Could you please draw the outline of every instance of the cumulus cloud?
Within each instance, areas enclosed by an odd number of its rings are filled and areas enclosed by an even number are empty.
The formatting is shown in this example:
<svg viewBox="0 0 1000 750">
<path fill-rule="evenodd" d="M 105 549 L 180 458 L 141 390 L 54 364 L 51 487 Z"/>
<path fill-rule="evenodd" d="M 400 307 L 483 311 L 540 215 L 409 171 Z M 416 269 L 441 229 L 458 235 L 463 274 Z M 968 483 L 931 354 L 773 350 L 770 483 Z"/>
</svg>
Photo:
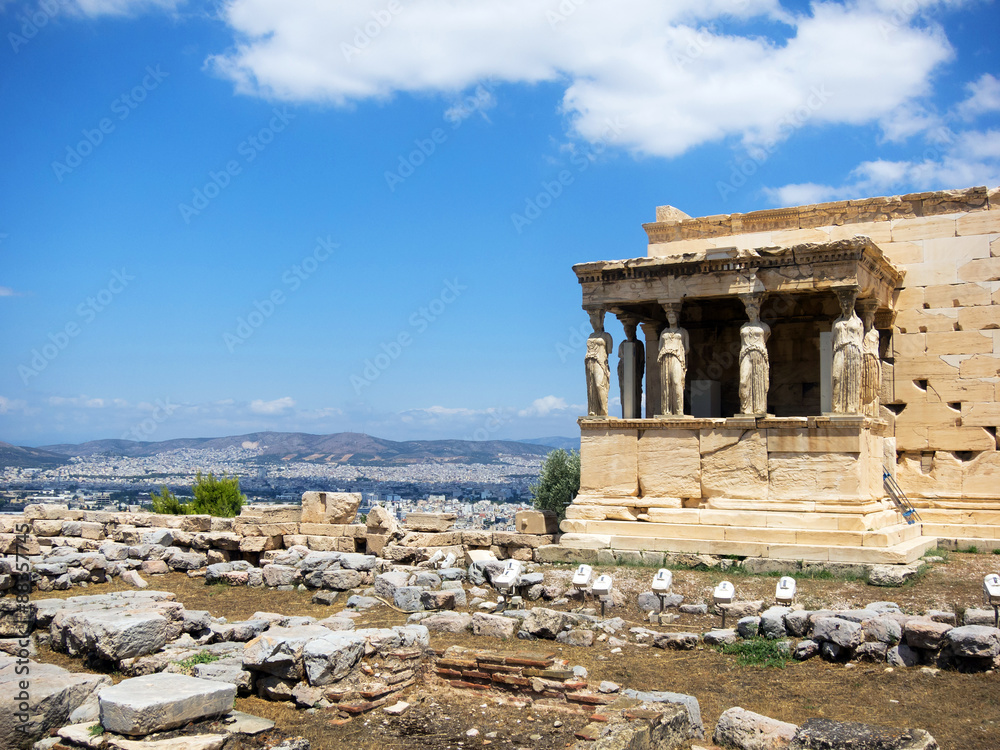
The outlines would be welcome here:
<svg viewBox="0 0 1000 750">
<path fill-rule="evenodd" d="M 970 96 L 959 105 L 958 110 L 961 115 L 968 117 L 973 117 L 990 112 L 1000 111 L 1000 79 L 990 74 L 985 74 L 973 82 L 967 84 L 966 88 Z"/>
<path fill-rule="evenodd" d="M 920 158 L 912 160 L 872 160 L 861 163 L 850 172 L 850 179 L 840 186 L 811 183 L 790 184 L 774 188 L 765 188 L 765 193 L 773 204 L 781 206 L 797 205 L 919 190 L 933 190 L 977 185 L 1000 186 L 1000 130 L 967 130 L 956 133 L 947 128 L 939 128 L 922 135 L 927 145 Z"/>
<path fill-rule="evenodd" d="M 268 401 L 257 399 L 250 402 L 250 411 L 257 414 L 268 415 L 278 415 L 283 414 L 293 409 L 295 405 L 295 400 L 288 396 Z"/>
<path fill-rule="evenodd" d="M 488 81 L 519 84 L 554 83 L 563 87 L 562 107 L 571 136 L 594 142 L 605 138 L 613 123 L 623 124 L 615 143 L 636 153 L 672 157 L 705 143 L 733 136 L 754 144 L 780 139 L 804 124 L 863 124 L 884 118 L 930 91 L 930 74 L 954 53 L 938 26 L 916 16 L 928 7 L 948 4 L 946 0 L 815 2 L 807 12 L 792 13 L 775 0 L 622 0 L 615 3 L 567 3 L 556 0 L 508 0 L 502 3 L 471 3 L 452 0 L 361 0 L 349 4 L 307 0 L 228 0 L 221 15 L 237 37 L 232 48 L 209 59 L 210 68 L 232 81 L 240 92 L 282 100 L 340 105 L 402 93 L 444 93 L 452 96 Z M 493 93 L 486 91 L 480 111 L 494 105 Z M 467 110 L 450 108 L 451 117 L 461 117 Z"/>
<path fill-rule="evenodd" d="M 528 408 L 519 411 L 519 416 L 524 417 L 542 417 L 551 415 L 558 412 L 563 412 L 570 408 L 565 399 L 553 395 L 549 395 L 534 400 Z"/>
</svg>

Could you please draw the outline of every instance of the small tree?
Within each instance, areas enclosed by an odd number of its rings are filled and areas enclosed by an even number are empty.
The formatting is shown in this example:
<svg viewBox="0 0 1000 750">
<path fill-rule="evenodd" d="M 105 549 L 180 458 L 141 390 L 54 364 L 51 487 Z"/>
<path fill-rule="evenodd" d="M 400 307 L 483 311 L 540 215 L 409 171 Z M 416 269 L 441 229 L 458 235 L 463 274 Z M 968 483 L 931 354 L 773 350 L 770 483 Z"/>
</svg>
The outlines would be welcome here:
<svg viewBox="0 0 1000 750">
<path fill-rule="evenodd" d="M 561 521 L 565 516 L 566 508 L 578 494 L 580 485 L 580 455 L 578 451 L 568 451 L 557 449 L 548 454 L 541 469 L 538 482 L 530 486 L 534 506 L 540 510 L 549 510 L 555 512 Z"/>
<path fill-rule="evenodd" d="M 240 492 L 238 475 L 230 477 L 224 474 L 217 479 L 211 471 L 206 477 L 199 470 L 193 488 L 194 499 L 190 506 L 192 514 L 205 514 L 220 517 L 236 517 L 247 498 Z"/>
<path fill-rule="evenodd" d="M 166 485 L 163 485 L 158 496 L 155 490 L 150 493 L 151 501 L 151 508 L 154 513 L 163 514 L 182 515 L 190 513 L 190 506 L 180 501 L 170 490 Z"/>
</svg>

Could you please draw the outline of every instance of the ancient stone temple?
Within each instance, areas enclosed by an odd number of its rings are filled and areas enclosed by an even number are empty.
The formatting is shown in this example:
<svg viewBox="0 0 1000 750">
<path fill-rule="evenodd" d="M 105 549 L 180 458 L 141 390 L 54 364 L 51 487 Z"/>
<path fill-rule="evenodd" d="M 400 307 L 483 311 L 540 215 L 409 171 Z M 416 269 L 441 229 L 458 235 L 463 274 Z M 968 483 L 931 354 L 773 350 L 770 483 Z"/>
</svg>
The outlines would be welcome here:
<svg viewBox="0 0 1000 750">
<path fill-rule="evenodd" d="M 644 225 L 649 239 L 647 256 L 574 265 L 593 330 L 586 347 L 587 416 L 581 418 L 581 489 L 562 526 L 563 546 L 689 552 L 829 562 L 909 563 L 934 546 L 938 537 L 984 549 L 1000 547 L 1000 398 L 1000 190 L 972 189 L 841 202 L 694 219 L 669 206 L 657 208 L 657 222 Z M 883 471 L 894 478 L 919 511 L 922 523 L 908 524 L 885 490 Z M 609 326 L 618 319 L 624 333 L 616 354 Z"/>
</svg>

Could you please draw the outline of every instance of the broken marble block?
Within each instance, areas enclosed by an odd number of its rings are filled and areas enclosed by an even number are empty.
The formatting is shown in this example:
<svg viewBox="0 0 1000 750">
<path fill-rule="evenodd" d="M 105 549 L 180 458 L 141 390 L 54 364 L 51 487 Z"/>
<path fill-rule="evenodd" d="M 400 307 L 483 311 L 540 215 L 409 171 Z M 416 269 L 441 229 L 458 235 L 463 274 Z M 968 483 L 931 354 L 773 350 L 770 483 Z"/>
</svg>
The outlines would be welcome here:
<svg viewBox="0 0 1000 750">
<path fill-rule="evenodd" d="M 236 685 L 171 673 L 162 672 L 150 675 L 128 679 L 103 690 L 99 695 L 100 722 L 106 731 L 129 736 L 141 736 L 178 727 L 188 723 L 226 714 L 232 710 L 236 694 Z"/>
</svg>

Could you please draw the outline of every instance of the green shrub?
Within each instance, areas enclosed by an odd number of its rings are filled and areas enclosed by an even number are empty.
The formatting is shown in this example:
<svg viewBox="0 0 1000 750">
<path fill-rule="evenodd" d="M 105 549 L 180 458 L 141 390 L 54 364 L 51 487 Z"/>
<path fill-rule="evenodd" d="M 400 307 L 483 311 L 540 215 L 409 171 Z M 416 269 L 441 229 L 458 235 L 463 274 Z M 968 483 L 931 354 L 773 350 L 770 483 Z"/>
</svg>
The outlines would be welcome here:
<svg viewBox="0 0 1000 750">
<path fill-rule="evenodd" d="M 557 449 L 548 454 L 541 469 L 538 481 L 530 486 L 535 509 L 554 511 L 561 521 L 565 516 L 566 508 L 578 494 L 580 483 L 580 455 L 578 451 L 568 451 Z"/>
<path fill-rule="evenodd" d="M 183 515 L 192 513 L 189 505 L 181 502 L 170 490 L 166 485 L 162 486 L 159 496 L 156 494 L 155 490 L 151 492 L 151 507 L 153 512 L 159 514 Z"/>
<path fill-rule="evenodd" d="M 244 495 L 240 492 L 238 475 L 230 477 L 224 474 L 218 478 L 211 472 L 206 476 L 199 471 L 192 489 L 194 499 L 190 505 L 190 513 L 210 515 L 218 517 L 234 517 L 238 515 L 246 499 Z"/>
</svg>

